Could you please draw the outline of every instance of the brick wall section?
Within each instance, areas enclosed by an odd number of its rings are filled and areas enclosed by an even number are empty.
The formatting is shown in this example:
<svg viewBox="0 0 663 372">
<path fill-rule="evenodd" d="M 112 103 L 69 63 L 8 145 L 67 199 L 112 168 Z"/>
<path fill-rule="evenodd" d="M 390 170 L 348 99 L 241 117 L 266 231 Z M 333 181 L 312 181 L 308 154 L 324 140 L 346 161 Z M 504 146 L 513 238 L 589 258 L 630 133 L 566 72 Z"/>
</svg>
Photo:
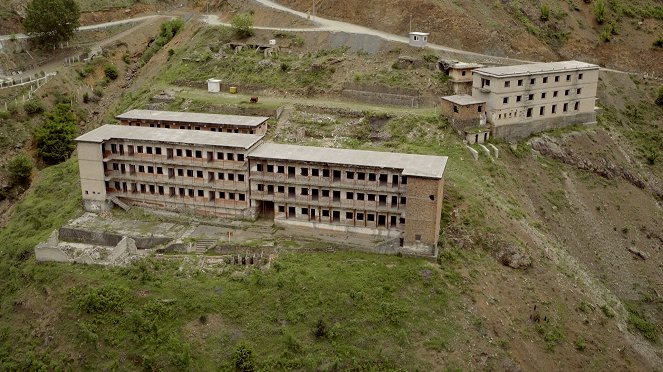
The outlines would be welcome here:
<svg viewBox="0 0 663 372">
<path fill-rule="evenodd" d="M 404 246 L 410 246 L 425 245 L 431 247 L 436 247 L 439 235 L 439 228 L 441 219 L 444 179 L 431 179 L 415 177 L 409 177 L 408 184 L 408 201 L 406 209 L 406 221 L 404 235 Z M 418 235 L 420 235 L 420 239 L 417 239 Z"/>
<path fill-rule="evenodd" d="M 477 127 L 480 123 L 479 118 L 481 114 L 478 109 L 481 105 L 482 111 L 485 110 L 485 104 L 475 104 L 461 105 L 442 99 L 440 105 L 442 114 L 448 118 L 450 123 L 461 134 L 466 128 Z M 454 112 L 454 106 L 457 107 L 458 112 Z"/>
</svg>

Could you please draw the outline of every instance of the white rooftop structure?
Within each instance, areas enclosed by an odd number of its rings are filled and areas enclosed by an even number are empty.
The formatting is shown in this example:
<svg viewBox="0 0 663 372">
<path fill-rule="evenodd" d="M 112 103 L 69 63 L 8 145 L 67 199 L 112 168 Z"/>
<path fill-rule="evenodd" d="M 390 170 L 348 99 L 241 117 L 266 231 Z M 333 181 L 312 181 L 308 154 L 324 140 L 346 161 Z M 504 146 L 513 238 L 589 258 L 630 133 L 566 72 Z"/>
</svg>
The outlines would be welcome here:
<svg viewBox="0 0 663 372">
<path fill-rule="evenodd" d="M 251 127 L 258 127 L 269 119 L 269 117 L 245 116 L 216 114 L 202 113 L 184 112 L 158 111 L 154 110 L 131 110 L 115 117 L 120 120 L 147 120 L 173 122 L 190 123 L 199 123 Z"/>
<path fill-rule="evenodd" d="M 485 102 L 487 101 L 479 99 L 472 97 L 474 96 L 466 95 L 453 95 L 449 96 L 445 96 L 441 99 L 460 105 L 464 105 L 479 104 L 487 103 Z"/>
<path fill-rule="evenodd" d="M 76 138 L 77 142 L 103 143 L 112 139 L 118 139 L 142 141 L 154 142 L 177 143 L 200 145 L 220 146 L 238 148 L 249 149 L 264 137 L 261 135 L 243 134 L 200 131 L 128 126 L 114 125 L 106 124 Z"/>
<path fill-rule="evenodd" d="M 251 158 L 257 158 L 281 160 L 287 159 L 295 161 L 332 164 L 371 167 L 390 169 L 403 169 L 403 175 L 438 179 L 442 178 L 447 163 L 448 157 L 370 151 L 326 148 L 269 143 L 264 143 L 247 155 Z"/>
<path fill-rule="evenodd" d="M 584 70 L 599 69 L 598 65 L 577 61 L 564 61 L 560 62 L 538 63 L 509 66 L 489 67 L 480 68 L 473 71 L 478 74 L 499 77 L 504 77 L 524 75 L 544 74 L 571 70 L 575 71 Z"/>
</svg>

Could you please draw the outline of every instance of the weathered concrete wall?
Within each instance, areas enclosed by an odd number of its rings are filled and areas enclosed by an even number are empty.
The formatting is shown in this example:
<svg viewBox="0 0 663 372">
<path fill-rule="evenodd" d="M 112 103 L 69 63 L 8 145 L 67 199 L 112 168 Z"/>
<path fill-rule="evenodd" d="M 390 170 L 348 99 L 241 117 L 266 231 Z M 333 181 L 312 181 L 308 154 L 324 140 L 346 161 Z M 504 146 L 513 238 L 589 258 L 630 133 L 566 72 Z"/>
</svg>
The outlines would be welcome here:
<svg viewBox="0 0 663 372">
<path fill-rule="evenodd" d="M 68 227 L 62 227 L 59 231 L 59 237 L 61 241 L 87 244 L 105 246 L 115 246 L 121 242 L 125 237 L 118 234 L 100 231 L 92 231 Z M 162 237 L 143 237 L 138 236 L 134 237 L 131 237 L 135 242 L 136 247 L 140 249 L 148 249 L 158 245 L 164 244 L 169 242 L 173 239 Z"/>
<path fill-rule="evenodd" d="M 512 139 L 520 139 L 528 137 L 531 134 L 541 132 L 548 130 L 561 128 L 577 124 L 596 124 L 596 113 L 591 113 L 554 117 L 548 117 L 544 119 L 515 124 L 495 126 L 493 129 L 493 138 Z"/>
<path fill-rule="evenodd" d="M 363 91 L 344 89 L 341 93 L 342 97 L 366 103 L 413 107 L 419 107 L 423 104 L 419 96 L 415 96 L 398 95 L 392 94 L 371 92 L 367 91 Z"/>
</svg>

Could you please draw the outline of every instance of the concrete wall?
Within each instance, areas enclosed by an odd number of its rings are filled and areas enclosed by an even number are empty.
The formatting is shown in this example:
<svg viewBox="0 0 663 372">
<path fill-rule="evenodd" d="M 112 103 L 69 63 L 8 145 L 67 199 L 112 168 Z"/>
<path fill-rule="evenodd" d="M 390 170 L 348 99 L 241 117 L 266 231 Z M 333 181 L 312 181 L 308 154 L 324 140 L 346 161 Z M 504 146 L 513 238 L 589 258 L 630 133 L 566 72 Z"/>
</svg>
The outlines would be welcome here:
<svg viewBox="0 0 663 372">
<path fill-rule="evenodd" d="M 346 84 L 342 90 L 341 95 L 346 98 L 367 103 L 414 107 L 420 107 L 423 103 L 418 91 L 413 89 L 401 88 L 396 88 L 379 85 L 353 84 Z"/>
<path fill-rule="evenodd" d="M 66 227 L 62 227 L 59 231 L 59 240 L 65 242 L 79 243 L 104 246 L 117 246 L 125 237 L 118 234 L 102 231 L 94 231 L 76 228 Z M 170 242 L 173 239 L 164 237 L 131 237 L 135 242 L 136 247 L 140 249 L 147 249 Z"/>
<path fill-rule="evenodd" d="M 592 112 L 570 116 L 563 116 L 556 118 L 550 118 L 531 121 L 508 125 L 496 126 L 493 129 L 493 138 L 514 139 L 518 139 L 525 138 L 532 134 L 548 130 L 560 128 L 577 124 L 592 124 L 596 123 L 596 115 Z"/>
<path fill-rule="evenodd" d="M 79 167 L 81 182 L 81 188 L 84 205 L 88 211 L 95 211 L 106 210 L 106 202 L 107 196 L 104 178 L 103 161 L 103 156 L 101 144 L 95 143 L 91 143 L 79 142 L 77 146 L 78 150 Z"/>
</svg>

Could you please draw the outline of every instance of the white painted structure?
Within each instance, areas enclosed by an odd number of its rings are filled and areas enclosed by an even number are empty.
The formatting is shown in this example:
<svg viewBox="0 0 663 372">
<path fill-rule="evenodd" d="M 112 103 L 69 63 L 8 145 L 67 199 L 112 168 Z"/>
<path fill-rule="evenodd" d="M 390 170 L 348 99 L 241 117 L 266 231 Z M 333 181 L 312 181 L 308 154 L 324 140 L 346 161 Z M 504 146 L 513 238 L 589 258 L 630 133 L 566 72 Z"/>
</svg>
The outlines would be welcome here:
<svg viewBox="0 0 663 372">
<path fill-rule="evenodd" d="M 216 93 L 220 92 L 220 86 L 221 80 L 215 79 L 209 79 L 207 80 L 208 88 L 208 92 L 211 92 Z"/>
<path fill-rule="evenodd" d="M 409 35 L 409 45 L 415 47 L 423 47 L 427 46 L 429 33 L 417 32 L 410 32 Z"/>
</svg>

